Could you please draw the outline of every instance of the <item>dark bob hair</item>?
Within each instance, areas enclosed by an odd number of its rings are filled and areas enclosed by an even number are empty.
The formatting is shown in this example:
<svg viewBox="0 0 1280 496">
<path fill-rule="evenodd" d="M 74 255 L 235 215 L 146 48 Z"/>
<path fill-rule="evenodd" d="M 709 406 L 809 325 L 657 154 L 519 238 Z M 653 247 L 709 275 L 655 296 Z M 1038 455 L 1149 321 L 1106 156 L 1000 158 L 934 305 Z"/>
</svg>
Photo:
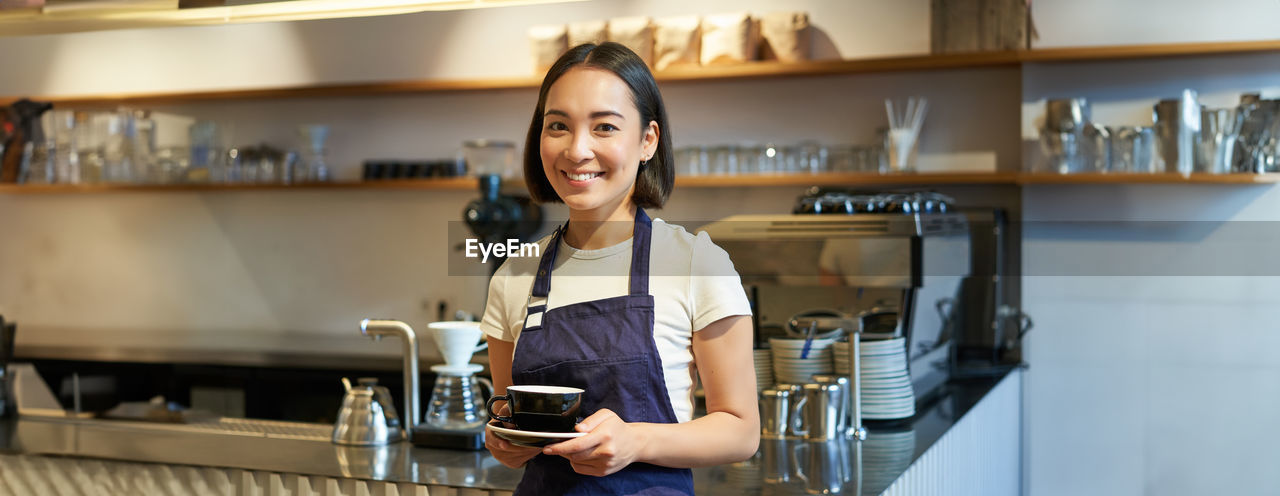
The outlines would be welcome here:
<svg viewBox="0 0 1280 496">
<path fill-rule="evenodd" d="M 645 63 L 633 51 L 618 43 L 606 42 L 599 45 L 583 44 L 570 49 L 555 62 L 546 75 L 540 88 L 538 101 L 527 135 L 524 151 L 524 170 L 527 186 L 532 198 L 538 202 L 562 202 L 546 177 L 540 155 L 540 142 L 547 96 L 552 85 L 569 70 L 580 66 L 605 70 L 617 76 L 629 87 L 633 102 L 639 113 L 642 130 L 651 122 L 657 122 L 659 137 L 656 152 L 639 170 L 632 200 L 640 208 L 661 208 L 669 197 L 674 183 L 674 157 L 671 141 L 671 131 L 663 101 L 655 80 Z"/>
</svg>

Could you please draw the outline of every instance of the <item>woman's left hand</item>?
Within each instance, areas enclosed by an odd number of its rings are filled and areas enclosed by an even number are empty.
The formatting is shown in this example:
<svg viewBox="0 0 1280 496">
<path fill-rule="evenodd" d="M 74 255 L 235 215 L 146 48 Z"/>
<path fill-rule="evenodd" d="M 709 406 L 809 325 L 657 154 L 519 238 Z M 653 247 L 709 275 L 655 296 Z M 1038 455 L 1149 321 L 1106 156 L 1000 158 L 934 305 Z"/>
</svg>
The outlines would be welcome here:
<svg viewBox="0 0 1280 496">
<path fill-rule="evenodd" d="M 629 424 L 621 419 L 616 413 L 608 409 L 601 409 L 579 423 L 575 428 L 578 432 L 589 432 L 584 436 L 548 446 L 543 449 L 544 454 L 561 456 L 569 460 L 573 469 L 580 474 L 595 476 L 605 476 L 615 473 L 638 459 L 644 448 L 643 426 L 636 424 Z"/>
</svg>

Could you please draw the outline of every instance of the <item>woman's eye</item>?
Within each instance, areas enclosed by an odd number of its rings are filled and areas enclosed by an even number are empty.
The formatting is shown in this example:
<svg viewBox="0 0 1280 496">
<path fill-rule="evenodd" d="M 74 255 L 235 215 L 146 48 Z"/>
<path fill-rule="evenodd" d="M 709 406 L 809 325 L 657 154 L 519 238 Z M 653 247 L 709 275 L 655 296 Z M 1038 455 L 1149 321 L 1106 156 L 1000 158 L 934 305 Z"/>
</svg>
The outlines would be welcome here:
<svg viewBox="0 0 1280 496">
<path fill-rule="evenodd" d="M 614 132 L 620 129 L 615 126 L 608 123 L 603 123 L 597 126 L 597 130 L 604 132 Z"/>
<path fill-rule="evenodd" d="M 559 122 L 552 122 L 547 125 L 547 129 L 553 131 L 563 131 L 567 130 L 567 126 L 563 123 Z"/>
</svg>

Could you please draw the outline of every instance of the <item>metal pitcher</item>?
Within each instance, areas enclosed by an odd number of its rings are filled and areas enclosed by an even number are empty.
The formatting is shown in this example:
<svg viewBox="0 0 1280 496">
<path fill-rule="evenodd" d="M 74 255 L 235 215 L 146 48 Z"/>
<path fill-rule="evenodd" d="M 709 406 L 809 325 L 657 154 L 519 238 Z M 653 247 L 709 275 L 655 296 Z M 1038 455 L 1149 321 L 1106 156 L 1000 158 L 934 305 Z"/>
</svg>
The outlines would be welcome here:
<svg viewBox="0 0 1280 496">
<path fill-rule="evenodd" d="M 845 411 L 842 388 L 839 384 L 831 383 L 824 384 L 810 383 L 803 386 L 803 395 L 793 408 L 792 413 L 794 417 L 803 418 L 804 429 L 794 429 L 795 434 L 802 436 L 808 441 L 814 441 L 823 442 L 841 439 L 845 436 L 843 418 Z"/>
<path fill-rule="evenodd" d="M 402 440 L 404 436 L 401 420 L 398 416 L 388 389 L 377 385 L 377 380 L 373 378 L 357 378 L 357 385 L 353 387 L 348 379 L 343 377 L 342 381 L 346 391 L 334 428 L 332 439 L 335 444 L 358 446 L 378 446 Z"/>
</svg>

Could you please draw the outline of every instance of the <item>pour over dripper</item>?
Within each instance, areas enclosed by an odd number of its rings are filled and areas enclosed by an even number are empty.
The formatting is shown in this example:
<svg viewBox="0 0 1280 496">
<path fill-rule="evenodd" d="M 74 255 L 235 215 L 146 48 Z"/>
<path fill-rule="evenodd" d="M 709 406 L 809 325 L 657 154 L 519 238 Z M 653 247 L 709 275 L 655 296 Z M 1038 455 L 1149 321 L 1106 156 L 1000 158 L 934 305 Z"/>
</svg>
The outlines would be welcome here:
<svg viewBox="0 0 1280 496">
<path fill-rule="evenodd" d="M 460 370 L 468 365 L 474 353 L 487 348 L 487 343 L 479 343 L 482 333 L 478 322 L 458 321 L 443 321 L 429 324 L 428 328 L 437 347 L 445 361 L 445 365 L 451 368 Z"/>
</svg>

